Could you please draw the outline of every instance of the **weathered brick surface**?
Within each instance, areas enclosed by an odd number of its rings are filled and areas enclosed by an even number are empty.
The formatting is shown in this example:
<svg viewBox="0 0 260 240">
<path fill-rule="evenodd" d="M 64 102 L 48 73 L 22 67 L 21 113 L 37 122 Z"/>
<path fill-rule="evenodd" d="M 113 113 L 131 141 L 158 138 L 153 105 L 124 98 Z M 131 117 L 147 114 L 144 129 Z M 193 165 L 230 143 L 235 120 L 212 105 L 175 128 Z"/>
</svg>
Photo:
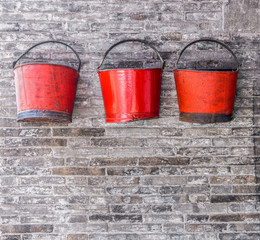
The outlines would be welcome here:
<svg viewBox="0 0 260 240">
<path fill-rule="evenodd" d="M 256 240 L 260 239 L 259 207 L 260 199 L 260 47 L 259 0 L 188 0 L 108 0 L 104 1 L 24 0 L 0 0 L 0 191 L 0 240 Z M 17 123 L 15 90 L 11 63 L 33 44 L 48 40 L 60 40 L 71 44 L 80 55 L 82 62 L 72 124 L 61 124 Z M 235 118 L 232 122 L 204 125 L 179 122 L 177 96 L 172 71 L 180 50 L 188 42 L 203 37 L 212 37 L 225 42 L 235 53 L 241 63 L 238 79 L 235 106 Z M 105 51 L 115 42 L 126 38 L 141 38 L 152 42 L 166 61 L 162 81 L 160 118 L 121 124 L 106 124 L 101 91 L 96 69 Z M 157 66 L 156 56 L 146 47 L 136 44 L 125 44 L 113 50 L 105 63 L 109 66 Z M 202 67 L 213 62 L 207 59 L 217 58 L 220 66 L 230 65 L 230 56 L 220 47 L 212 43 L 202 43 L 192 46 L 183 57 L 183 64 Z M 34 50 L 26 59 L 36 58 L 61 62 L 71 60 L 71 65 L 75 64 L 75 58 L 68 49 L 58 45 L 44 45 Z"/>
</svg>

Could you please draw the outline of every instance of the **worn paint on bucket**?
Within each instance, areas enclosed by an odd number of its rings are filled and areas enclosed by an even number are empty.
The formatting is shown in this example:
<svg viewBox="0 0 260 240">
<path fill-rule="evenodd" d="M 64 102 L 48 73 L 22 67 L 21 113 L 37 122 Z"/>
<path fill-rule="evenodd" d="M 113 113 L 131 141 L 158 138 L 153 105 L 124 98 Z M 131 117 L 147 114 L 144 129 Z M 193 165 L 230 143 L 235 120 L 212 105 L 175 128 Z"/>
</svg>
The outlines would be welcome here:
<svg viewBox="0 0 260 240">
<path fill-rule="evenodd" d="M 180 120 L 183 121 L 203 123 L 226 122 L 232 120 L 233 114 L 237 77 L 238 71 L 232 72 L 221 72 L 219 71 L 215 72 L 180 70 L 176 70 L 174 73 L 180 113 Z"/>
<path fill-rule="evenodd" d="M 35 45 L 29 49 L 23 54 L 13 63 L 16 93 L 18 121 L 21 122 L 72 122 L 72 115 L 78 80 L 81 62 L 78 55 L 73 48 L 66 44 L 58 41 L 45 41 L 47 42 L 42 42 Z M 78 60 L 78 68 L 77 70 L 71 67 L 62 65 L 45 63 L 33 63 L 16 66 L 17 62 L 31 50 L 37 46 L 46 43 L 58 43 L 70 48 L 74 53 Z"/>
<path fill-rule="evenodd" d="M 186 48 L 195 43 L 202 41 L 211 41 L 222 45 L 232 54 L 237 63 L 237 70 L 216 70 L 212 71 L 202 70 L 194 70 L 178 69 L 174 70 L 174 74 L 179 106 L 180 115 L 179 119 L 182 121 L 198 123 L 208 123 L 227 122 L 233 119 L 234 102 L 235 100 L 236 86 L 239 64 L 237 59 L 233 52 L 225 45 L 217 40 L 207 39 L 201 39 L 188 44 L 180 53 L 176 66 L 182 54 Z"/>
<path fill-rule="evenodd" d="M 62 122 L 71 122 L 77 85 L 78 73 L 75 69 L 61 65 L 39 64 L 27 64 L 25 65 L 19 66 L 14 69 L 16 92 L 17 103 L 18 121 L 35 122 L 55 121 Z"/>
</svg>

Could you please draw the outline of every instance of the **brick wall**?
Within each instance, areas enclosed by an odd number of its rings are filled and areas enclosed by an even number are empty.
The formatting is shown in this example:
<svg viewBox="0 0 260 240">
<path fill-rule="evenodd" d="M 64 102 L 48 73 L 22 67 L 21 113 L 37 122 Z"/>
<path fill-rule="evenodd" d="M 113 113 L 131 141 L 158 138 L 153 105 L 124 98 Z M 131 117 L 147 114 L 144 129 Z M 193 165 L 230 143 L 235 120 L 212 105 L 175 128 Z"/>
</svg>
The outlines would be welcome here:
<svg viewBox="0 0 260 240">
<path fill-rule="evenodd" d="M 86 1 L 46 0 L 0 0 L 0 57 L 0 204 L 0 240 L 7 240 L 205 240 L 260 240 L 259 186 L 260 124 L 260 63 L 259 59 L 260 47 L 259 0 L 253 0 L 137 0 L 90 0 Z M 16 105 L 13 75 L 11 63 L 32 44 L 51 39 L 68 42 L 78 51 L 83 62 L 72 124 L 28 124 L 16 122 Z M 229 123 L 203 125 L 179 122 L 177 99 L 172 70 L 179 51 L 186 43 L 202 37 L 212 37 L 224 41 L 235 53 L 242 64 L 239 75 L 235 105 L 235 119 Z M 129 37 L 145 39 L 153 43 L 167 62 L 163 77 L 161 96 L 161 110 L 159 119 L 133 122 L 125 124 L 105 124 L 102 97 L 96 68 L 105 50 L 115 42 Z M 65 59 L 73 55 L 56 47 L 53 51 L 44 51 L 40 57 Z"/>
</svg>

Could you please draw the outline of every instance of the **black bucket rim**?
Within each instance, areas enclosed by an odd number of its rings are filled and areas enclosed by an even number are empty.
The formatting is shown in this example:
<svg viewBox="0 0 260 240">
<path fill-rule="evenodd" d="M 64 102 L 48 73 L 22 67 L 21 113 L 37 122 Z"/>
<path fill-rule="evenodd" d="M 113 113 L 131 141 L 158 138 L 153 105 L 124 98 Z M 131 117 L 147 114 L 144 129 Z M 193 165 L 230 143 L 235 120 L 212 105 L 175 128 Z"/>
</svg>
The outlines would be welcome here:
<svg viewBox="0 0 260 240">
<path fill-rule="evenodd" d="M 211 73 L 218 72 L 226 72 L 233 73 L 237 73 L 239 72 L 238 68 L 237 70 L 227 69 L 228 70 L 222 69 L 207 69 L 203 70 L 205 69 L 200 70 L 192 69 L 174 69 L 173 72 L 178 71 L 183 71 L 198 72 L 207 72 Z"/>
<path fill-rule="evenodd" d="M 20 67 L 22 67 L 28 65 L 43 65 L 58 66 L 64 67 L 75 70 L 78 74 L 79 72 L 79 70 L 78 70 L 73 67 L 61 64 L 49 63 L 34 62 L 32 63 L 28 63 L 20 64 L 15 66 L 14 69 L 15 70 Z"/>
<path fill-rule="evenodd" d="M 98 70 L 98 72 L 112 71 L 117 70 L 145 70 L 143 71 L 148 70 L 157 70 L 155 69 L 163 70 L 163 68 L 117 68 L 113 69 L 103 69 L 105 70 L 101 69 L 103 70 Z"/>
</svg>

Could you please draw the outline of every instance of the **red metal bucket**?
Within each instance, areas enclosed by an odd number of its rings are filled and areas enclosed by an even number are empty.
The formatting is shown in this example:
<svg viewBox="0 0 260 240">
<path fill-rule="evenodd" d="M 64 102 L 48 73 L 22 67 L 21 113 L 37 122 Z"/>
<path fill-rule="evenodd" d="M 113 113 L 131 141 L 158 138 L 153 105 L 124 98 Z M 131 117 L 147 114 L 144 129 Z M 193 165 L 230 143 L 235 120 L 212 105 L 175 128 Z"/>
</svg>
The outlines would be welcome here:
<svg viewBox="0 0 260 240">
<path fill-rule="evenodd" d="M 13 63 L 14 71 L 18 117 L 17 118 L 18 122 L 72 122 L 72 115 L 78 80 L 81 62 L 77 52 L 68 45 L 64 43 L 56 41 L 47 41 L 35 45 L 29 49 L 23 54 Z M 78 70 L 68 66 L 43 63 L 34 63 L 24 64 L 17 66 L 16 65 L 19 60 L 33 48 L 44 43 L 57 43 L 62 44 L 70 48 L 75 54 L 78 60 Z"/>
<path fill-rule="evenodd" d="M 127 122 L 140 119 L 153 118 L 159 117 L 160 94 L 161 86 L 161 79 L 164 62 L 156 49 L 152 46 L 148 44 L 156 53 L 162 63 L 162 68 L 140 69 L 123 69 L 99 70 L 109 52 L 116 46 L 125 42 L 135 41 L 147 44 L 144 40 L 132 39 L 130 40 L 124 40 L 115 44 L 107 50 L 101 63 L 97 70 L 99 75 L 101 86 L 105 110 L 106 116 L 106 122 Z"/>
<path fill-rule="evenodd" d="M 179 119 L 182 121 L 198 123 L 208 123 L 227 122 L 233 120 L 233 113 L 237 79 L 239 63 L 234 53 L 224 44 L 216 40 L 208 39 L 201 39 L 190 43 L 182 50 L 177 61 L 176 66 L 177 67 L 179 60 L 186 48 L 195 43 L 203 41 L 209 41 L 218 43 L 227 49 L 233 56 L 237 64 L 237 68 L 233 70 L 216 70 L 212 71 L 206 70 L 194 70 L 178 69 L 174 70 L 174 74 L 177 93 L 179 106 L 180 115 Z"/>
</svg>

